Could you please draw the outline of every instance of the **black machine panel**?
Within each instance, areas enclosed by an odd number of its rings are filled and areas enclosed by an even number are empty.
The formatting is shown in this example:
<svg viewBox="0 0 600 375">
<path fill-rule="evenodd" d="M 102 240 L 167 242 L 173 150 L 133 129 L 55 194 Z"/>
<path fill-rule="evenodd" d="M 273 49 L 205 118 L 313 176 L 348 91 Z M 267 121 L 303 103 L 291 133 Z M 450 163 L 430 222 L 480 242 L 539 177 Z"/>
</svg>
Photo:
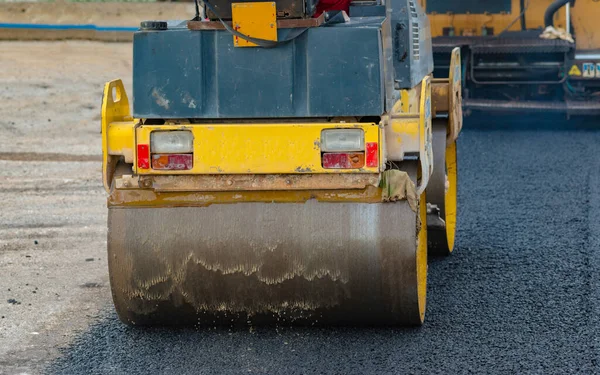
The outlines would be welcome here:
<svg viewBox="0 0 600 375">
<path fill-rule="evenodd" d="M 492 13 L 511 12 L 511 0 L 463 0 L 459 1 L 439 0 L 427 0 L 426 5 L 426 10 L 428 14 L 434 12 L 444 14 L 450 12 L 456 14 L 472 13 L 473 14 L 482 14 L 486 12 Z"/>
</svg>

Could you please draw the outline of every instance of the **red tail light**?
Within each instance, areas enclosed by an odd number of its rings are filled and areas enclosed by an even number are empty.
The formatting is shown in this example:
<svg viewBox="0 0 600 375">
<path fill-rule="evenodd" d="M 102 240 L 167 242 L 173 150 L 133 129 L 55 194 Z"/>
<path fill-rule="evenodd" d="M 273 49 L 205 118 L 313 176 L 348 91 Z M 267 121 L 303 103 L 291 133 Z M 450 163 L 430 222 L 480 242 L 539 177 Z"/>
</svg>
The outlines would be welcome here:
<svg viewBox="0 0 600 375">
<path fill-rule="evenodd" d="M 366 144 L 366 163 L 367 167 L 378 167 L 378 143 L 376 142 L 369 142 L 367 143 Z"/>
<path fill-rule="evenodd" d="M 138 168 L 142 169 L 146 169 L 150 168 L 149 157 L 150 156 L 149 152 L 149 148 L 148 144 L 138 144 L 137 149 L 137 158 Z"/>
<path fill-rule="evenodd" d="M 193 165 L 193 154 L 152 154 L 152 168 L 156 170 L 188 170 L 192 169 Z"/>
<path fill-rule="evenodd" d="M 365 163 L 365 158 L 363 153 L 323 153 L 322 158 L 322 164 L 323 168 L 330 169 L 353 169 L 362 168 Z"/>
</svg>

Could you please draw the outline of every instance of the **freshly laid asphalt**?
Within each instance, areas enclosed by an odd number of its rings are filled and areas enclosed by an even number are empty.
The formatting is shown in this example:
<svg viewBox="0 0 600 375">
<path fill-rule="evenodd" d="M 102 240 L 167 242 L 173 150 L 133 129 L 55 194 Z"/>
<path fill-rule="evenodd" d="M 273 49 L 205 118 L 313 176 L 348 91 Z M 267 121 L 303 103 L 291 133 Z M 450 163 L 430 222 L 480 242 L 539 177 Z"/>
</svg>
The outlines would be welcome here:
<svg viewBox="0 0 600 375">
<path fill-rule="evenodd" d="M 157 373 L 180 374 L 383 374 L 538 373 L 543 374 L 600 373 L 600 281 L 600 130 L 536 127 L 542 119 L 532 118 L 526 128 L 482 124 L 466 127 L 459 142 L 459 213 L 456 251 L 450 258 L 431 260 L 429 268 L 428 303 L 426 322 L 421 328 L 284 327 L 204 328 L 129 328 L 120 322 L 110 306 L 106 306 L 106 314 L 78 337 L 48 369 L 51 374 L 144 374 Z"/>
</svg>

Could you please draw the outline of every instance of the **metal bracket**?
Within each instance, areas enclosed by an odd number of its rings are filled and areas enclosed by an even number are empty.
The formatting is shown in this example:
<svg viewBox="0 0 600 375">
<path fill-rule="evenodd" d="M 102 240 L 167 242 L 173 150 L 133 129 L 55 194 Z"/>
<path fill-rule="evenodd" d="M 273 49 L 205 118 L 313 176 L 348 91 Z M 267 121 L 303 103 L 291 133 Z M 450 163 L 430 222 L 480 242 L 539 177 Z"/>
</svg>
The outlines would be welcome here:
<svg viewBox="0 0 600 375">
<path fill-rule="evenodd" d="M 245 2 L 243 3 L 232 3 L 232 24 L 234 30 L 249 37 L 259 39 L 273 41 L 277 41 L 276 2 Z M 234 35 L 233 38 L 235 47 L 256 47 L 259 45 Z"/>
<path fill-rule="evenodd" d="M 127 175 L 123 175 L 120 177 L 115 179 L 115 187 L 118 189 L 137 189 L 140 187 L 139 184 L 139 177 L 137 176 Z"/>
<path fill-rule="evenodd" d="M 123 84 L 121 80 L 114 80 L 105 84 L 102 102 L 101 117 L 102 146 L 103 150 L 103 184 L 106 191 L 110 193 L 110 188 L 116 166 L 119 159 L 118 155 L 110 155 L 109 151 L 110 147 L 109 142 L 109 127 L 111 123 L 121 121 L 127 121 L 132 120 L 129 103 Z"/>
</svg>

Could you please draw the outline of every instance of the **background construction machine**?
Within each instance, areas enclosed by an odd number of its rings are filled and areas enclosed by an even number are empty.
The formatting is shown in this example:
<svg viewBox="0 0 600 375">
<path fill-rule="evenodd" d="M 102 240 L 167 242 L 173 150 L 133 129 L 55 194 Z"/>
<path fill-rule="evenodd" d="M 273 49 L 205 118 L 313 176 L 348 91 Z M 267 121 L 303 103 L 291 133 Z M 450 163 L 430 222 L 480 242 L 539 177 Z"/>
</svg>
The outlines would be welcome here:
<svg viewBox="0 0 600 375">
<path fill-rule="evenodd" d="M 448 67 L 450 52 L 454 47 L 459 46 L 463 57 L 463 81 L 464 109 L 468 111 L 505 112 L 532 112 L 563 113 L 569 115 L 595 115 L 600 113 L 600 36 L 596 31 L 596 24 L 600 18 L 600 2 L 593 0 L 518 0 L 474 1 L 420 0 L 430 18 L 437 75 L 444 76 Z"/>
<path fill-rule="evenodd" d="M 111 287 L 118 316 L 127 324 L 210 323 L 238 320 L 257 322 L 275 317 L 280 321 L 386 324 L 422 324 L 425 313 L 428 229 L 431 253 L 448 254 L 453 250 L 456 219 L 456 141 L 462 125 L 459 50 L 452 53 L 448 79 L 432 79 L 433 64 L 429 22 L 418 4 L 408 0 L 354 4 L 348 14 L 330 11 L 314 18 L 315 1 L 238 2 L 215 0 L 204 4 L 193 21 L 179 22 L 145 21 L 134 37 L 133 115 L 121 80 L 109 82 L 105 87 L 102 110 L 104 184 L 108 195 L 108 250 Z"/>
</svg>

